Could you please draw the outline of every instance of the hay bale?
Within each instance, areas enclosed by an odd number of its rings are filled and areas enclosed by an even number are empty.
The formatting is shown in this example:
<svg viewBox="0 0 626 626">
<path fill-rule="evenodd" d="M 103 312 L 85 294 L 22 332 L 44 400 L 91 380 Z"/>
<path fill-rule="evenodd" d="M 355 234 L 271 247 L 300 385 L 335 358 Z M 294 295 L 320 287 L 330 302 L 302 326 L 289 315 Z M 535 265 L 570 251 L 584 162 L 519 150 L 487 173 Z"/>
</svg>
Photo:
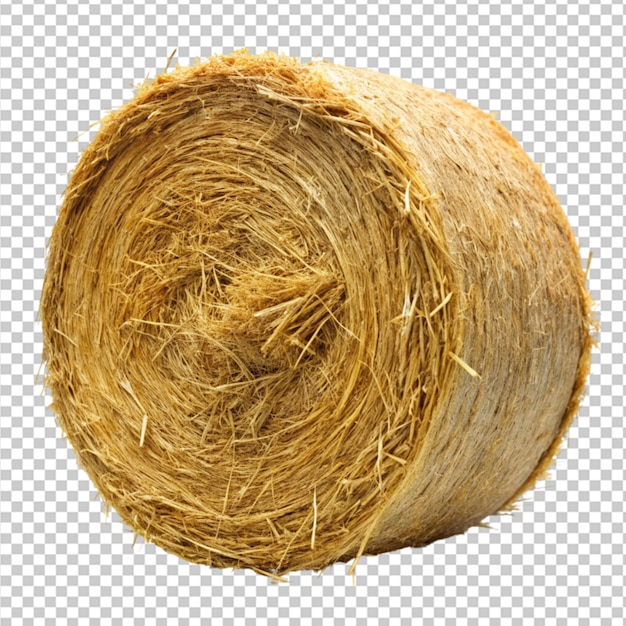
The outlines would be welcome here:
<svg viewBox="0 0 626 626">
<path fill-rule="evenodd" d="M 464 531 L 489 515 L 508 508 L 545 473 L 579 404 L 590 360 L 590 304 L 576 244 L 563 211 L 541 173 L 506 130 L 490 116 L 454 98 L 383 74 L 320 63 L 304 65 L 283 57 L 237 53 L 171 72 L 140 88 L 134 99 L 107 117 L 72 175 L 51 240 L 41 306 L 48 376 L 56 414 L 80 461 L 103 497 L 138 534 L 189 561 L 220 567 L 243 567 L 274 574 L 430 542 Z"/>
</svg>

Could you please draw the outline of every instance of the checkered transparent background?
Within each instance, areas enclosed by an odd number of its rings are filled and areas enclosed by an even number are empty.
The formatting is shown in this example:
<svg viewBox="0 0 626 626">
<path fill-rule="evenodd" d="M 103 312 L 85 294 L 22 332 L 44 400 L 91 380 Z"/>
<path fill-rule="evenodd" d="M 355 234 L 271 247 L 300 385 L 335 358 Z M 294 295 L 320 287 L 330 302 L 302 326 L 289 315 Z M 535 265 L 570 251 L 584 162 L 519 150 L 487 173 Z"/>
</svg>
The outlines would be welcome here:
<svg viewBox="0 0 626 626">
<path fill-rule="evenodd" d="M 0 624 L 327 624 L 612 625 L 624 624 L 624 90 L 624 8 L 621 0 L 559 0 L 334 2 L 265 0 L 241 2 L 156 0 L 145 4 L 118 0 L 93 3 L 61 0 L 0 1 L 0 376 Z M 478 529 L 424 548 L 361 560 L 354 581 L 340 564 L 319 575 L 308 572 L 290 574 L 288 584 L 276 584 L 248 572 L 212 570 L 182 561 L 138 540 L 114 515 L 106 520 L 95 492 L 45 406 L 50 400 L 35 379 L 40 369 L 41 329 L 36 314 L 44 270 L 45 247 L 69 172 L 92 135 L 88 125 L 132 95 L 132 85 L 161 71 L 174 47 L 178 63 L 240 47 L 259 52 L 269 48 L 307 59 L 319 56 L 342 64 L 373 67 L 446 91 L 496 113 L 539 163 L 558 193 L 576 231 L 584 258 L 594 252 L 589 281 L 601 320 L 601 346 L 595 351 L 588 398 L 548 481 L 527 497 L 515 514 L 490 518 L 492 530 Z"/>
</svg>

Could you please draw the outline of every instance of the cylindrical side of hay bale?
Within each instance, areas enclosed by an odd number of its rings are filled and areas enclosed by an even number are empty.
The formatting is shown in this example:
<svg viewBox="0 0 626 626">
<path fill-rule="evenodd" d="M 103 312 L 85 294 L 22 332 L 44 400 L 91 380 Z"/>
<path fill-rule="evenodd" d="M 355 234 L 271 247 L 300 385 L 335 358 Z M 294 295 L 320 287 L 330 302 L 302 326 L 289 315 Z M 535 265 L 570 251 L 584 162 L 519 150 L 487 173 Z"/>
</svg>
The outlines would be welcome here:
<svg viewBox="0 0 626 626">
<path fill-rule="evenodd" d="M 267 573 L 322 567 L 339 560 L 427 543 L 462 531 L 508 506 L 545 473 L 579 404 L 590 360 L 590 306 L 577 246 L 563 210 L 537 167 L 504 128 L 490 116 L 452 97 L 386 75 L 323 63 L 302 64 L 283 57 L 237 53 L 173 71 L 142 87 L 134 99 L 107 117 L 72 175 L 51 240 L 41 306 L 49 384 L 60 424 L 101 495 L 137 533 L 187 560 L 218 566 L 248 567 Z"/>
<path fill-rule="evenodd" d="M 589 298 L 585 287 L 577 245 L 560 203 L 539 170 L 508 132 L 493 117 L 446 94 L 394 80 L 379 73 L 334 67 L 328 69 L 334 83 L 377 123 L 394 127 L 393 133 L 404 146 L 410 163 L 433 196 L 433 204 L 452 261 L 454 287 L 450 289 L 457 311 L 451 345 L 452 360 L 441 385 L 433 422 L 437 427 L 428 430 L 402 486 L 388 503 L 368 545 L 371 549 L 417 545 L 464 531 L 492 512 L 499 511 L 546 473 L 577 407 L 589 364 Z M 473 371 L 463 371 L 455 354 Z M 386 94 L 372 103 L 371 94 Z"/>
</svg>

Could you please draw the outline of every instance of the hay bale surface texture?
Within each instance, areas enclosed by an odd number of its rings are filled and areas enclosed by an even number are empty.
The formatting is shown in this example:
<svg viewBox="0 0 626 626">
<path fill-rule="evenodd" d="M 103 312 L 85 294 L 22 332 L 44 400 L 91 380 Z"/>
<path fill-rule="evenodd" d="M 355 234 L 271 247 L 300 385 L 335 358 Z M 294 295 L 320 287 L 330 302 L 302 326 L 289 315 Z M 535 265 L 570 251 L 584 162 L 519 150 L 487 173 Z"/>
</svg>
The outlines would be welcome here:
<svg viewBox="0 0 626 626">
<path fill-rule="evenodd" d="M 134 99 L 106 117 L 71 177 L 51 240 L 41 306 L 49 386 L 60 425 L 103 498 L 140 536 L 187 560 L 218 567 L 246 567 L 272 575 L 431 542 L 464 531 L 487 516 L 506 509 L 547 470 L 578 407 L 590 361 L 590 304 L 577 246 L 563 210 L 538 168 L 494 118 L 455 98 L 373 71 L 241 52 L 172 71 L 141 87 Z"/>
</svg>

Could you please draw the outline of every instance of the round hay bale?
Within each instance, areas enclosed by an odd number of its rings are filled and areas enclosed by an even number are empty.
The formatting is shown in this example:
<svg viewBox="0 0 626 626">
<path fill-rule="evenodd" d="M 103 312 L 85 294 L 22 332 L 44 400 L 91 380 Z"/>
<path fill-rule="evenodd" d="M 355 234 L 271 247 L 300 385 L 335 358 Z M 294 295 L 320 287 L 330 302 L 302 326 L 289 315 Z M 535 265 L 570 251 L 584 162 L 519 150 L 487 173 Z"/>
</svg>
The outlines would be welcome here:
<svg viewBox="0 0 626 626">
<path fill-rule="evenodd" d="M 134 99 L 106 117 L 71 177 L 51 240 L 41 306 L 49 385 L 60 425 L 102 497 L 136 533 L 186 560 L 221 567 L 245 567 L 274 575 L 429 542 L 465 531 L 487 516 L 506 509 L 545 474 L 578 407 L 590 361 L 590 302 L 576 242 L 555 194 L 517 142 L 494 118 L 455 98 L 383 74 L 322 63 L 304 64 L 282 56 L 236 53 L 170 72 L 141 87 Z"/>
</svg>

